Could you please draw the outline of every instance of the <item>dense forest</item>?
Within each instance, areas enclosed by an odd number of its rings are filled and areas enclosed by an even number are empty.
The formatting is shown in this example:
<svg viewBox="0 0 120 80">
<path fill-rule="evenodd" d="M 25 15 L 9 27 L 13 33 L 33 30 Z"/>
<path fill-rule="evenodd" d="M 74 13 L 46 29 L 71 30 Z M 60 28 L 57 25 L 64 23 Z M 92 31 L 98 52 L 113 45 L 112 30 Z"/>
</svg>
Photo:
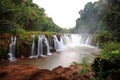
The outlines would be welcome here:
<svg viewBox="0 0 120 80">
<path fill-rule="evenodd" d="M 97 33 L 103 31 L 116 32 L 120 32 L 120 21 L 119 23 L 120 19 L 120 0 L 101 0 L 94 2 L 95 3 L 89 2 L 86 4 L 84 9 L 79 11 L 80 16 L 81 17 L 76 20 L 75 32 L 80 33 Z"/>
<path fill-rule="evenodd" d="M 52 18 L 48 17 L 46 13 L 45 12 L 44 8 L 41 8 L 31 0 L 1 0 L 0 3 L 0 33 L 14 33 L 14 34 L 21 31 L 43 31 L 41 32 L 49 31 L 58 32 L 62 32 L 62 28 L 61 28 L 53 22 Z"/>
</svg>

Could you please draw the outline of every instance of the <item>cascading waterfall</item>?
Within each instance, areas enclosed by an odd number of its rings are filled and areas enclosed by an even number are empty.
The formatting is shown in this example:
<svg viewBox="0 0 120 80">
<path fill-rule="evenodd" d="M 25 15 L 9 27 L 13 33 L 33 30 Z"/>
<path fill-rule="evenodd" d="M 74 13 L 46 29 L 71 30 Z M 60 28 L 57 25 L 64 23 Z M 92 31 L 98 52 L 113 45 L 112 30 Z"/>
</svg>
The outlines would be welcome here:
<svg viewBox="0 0 120 80">
<path fill-rule="evenodd" d="M 72 35 L 71 36 L 72 40 L 72 44 L 75 45 L 79 45 L 81 41 L 81 36 L 83 35 L 74 34 Z"/>
<path fill-rule="evenodd" d="M 64 42 L 66 46 L 72 46 L 85 45 L 90 45 L 92 38 L 90 35 L 76 34 L 69 34 L 69 38 L 67 35 L 62 35 L 64 36 L 63 39 Z"/>
<path fill-rule="evenodd" d="M 56 35 L 53 35 L 54 42 L 54 46 L 56 51 L 60 51 L 64 49 L 65 48 L 64 45 L 62 38 L 60 36 L 60 42 L 58 39 Z"/>
<path fill-rule="evenodd" d="M 82 34 L 80 43 L 86 45 L 90 45 L 91 41 L 91 36 L 89 35 L 84 35 Z"/>
<path fill-rule="evenodd" d="M 71 36 L 66 34 L 62 36 L 63 42 L 65 45 L 72 43 L 71 42 Z"/>
<path fill-rule="evenodd" d="M 42 40 L 43 40 L 41 36 L 39 34 L 38 39 L 38 51 L 37 56 L 42 56 L 43 54 L 43 45 Z"/>
<path fill-rule="evenodd" d="M 47 49 L 47 55 L 52 55 L 50 52 L 50 46 L 48 40 L 45 36 L 46 35 L 43 35 L 44 41 L 45 45 L 46 43 Z"/>
<path fill-rule="evenodd" d="M 15 54 L 16 42 L 16 36 L 14 36 L 14 37 L 13 41 L 14 39 L 13 44 L 13 56 L 15 59 Z"/>
<path fill-rule="evenodd" d="M 15 55 L 16 42 L 16 36 L 11 36 L 11 43 L 9 44 L 9 48 L 8 59 L 9 61 L 13 61 L 16 60 Z"/>
<path fill-rule="evenodd" d="M 60 44 L 59 45 L 61 49 L 62 49 L 66 48 L 64 47 L 64 43 L 61 35 L 60 40 Z"/>
<path fill-rule="evenodd" d="M 55 49 L 56 51 L 60 51 L 64 50 L 67 46 L 73 46 L 86 45 L 90 45 L 92 38 L 92 36 L 91 35 L 77 34 L 63 34 L 65 35 L 61 35 L 58 40 L 57 34 L 52 36 L 53 37 L 52 39 L 54 40 L 50 40 L 52 41 L 52 44 L 50 44 L 50 41 L 48 41 L 47 37 L 44 35 L 39 35 L 38 38 L 38 42 L 36 43 L 35 39 L 35 35 L 32 36 L 32 41 L 31 56 L 28 58 L 37 58 L 39 56 L 45 57 L 47 55 L 52 55 L 51 51 L 50 53 L 50 45 L 52 45 L 54 46 L 51 46 L 51 49 Z M 8 59 L 9 61 L 13 61 L 15 60 L 15 56 L 16 40 L 16 36 L 11 36 L 11 44 L 10 42 L 9 47 Z"/>
<path fill-rule="evenodd" d="M 35 36 L 34 34 L 32 38 L 33 38 L 32 48 L 31 52 L 31 56 L 28 58 L 35 58 L 39 56 L 44 57 L 46 56 L 44 55 L 52 55 L 52 53 L 50 53 L 50 48 L 48 40 L 45 36 L 46 35 L 39 35 L 38 38 L 37 50 L 36 52 L 36 49 L 35 44 L 36 46 L 35 40 Z M 46 52 L 45 54 L 43 50 L 46 50 Z M 44 47 L 43 48 L 43 46 L 44 46 Z M 37 55 L 36 53 L 37 52 Z"/>
<path fill-rule="evenodd" d="M 77 46 L 82 44 L 89 45 L 90 44 L 90 40 L 91 38 L 92 37 L 81 34 L 68 34 L 70 35 L 65 34 L 59 37 L 59 41 L 57 35 L 53 35 L 52 38 L 53 36 L 54 48 L 56 51 L 61 51 L 65 49 L 66 45 L 76 46 L 77 44 Z M 36 46 L 35 42 L 35 38 L 34 40 L 35 35 L 33 35 L 32 39 L 33 37 L 33 40 L 31 54 L 30 58 L 41 56 L 44 57 L 47 55 L 52 55 L 52 53 L 50 53 L 50 44 L 48 40 L 45 35 L 39 35 L 38 38 L 37 50 L 37 54 L 34 52 L 36 52 L 35 49 L 35 44 Z"/>
<path fill-rule="evenodd" d="M 87 43 L 89 46 L 92 39 L 92 37 L 90 36 L 88 36 L 85 42 L 86 45 Z"/>
<path fill-rule="evenodd" d="M 39 57 L 36 55 L 35 48 L 35 35 L 32 36 L 33 41 L 32 45 L 31 56 L 29 58 Z"/>
<path fill-rule="evenodd" d="M 53 35 L 54 46 L 55 50 L 58 50 L 58 44 L 59 42 L 56 36 L 57 35 Z"/>
</svg>

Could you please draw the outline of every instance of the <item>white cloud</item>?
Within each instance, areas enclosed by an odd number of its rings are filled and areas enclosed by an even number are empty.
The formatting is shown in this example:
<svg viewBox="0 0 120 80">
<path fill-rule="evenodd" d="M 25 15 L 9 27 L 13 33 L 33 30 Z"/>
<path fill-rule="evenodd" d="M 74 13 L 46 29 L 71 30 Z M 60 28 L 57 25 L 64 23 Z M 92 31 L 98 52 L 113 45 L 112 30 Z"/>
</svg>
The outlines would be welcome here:
<svg viewBox="0 0 120 80">
<path fill-rule="evenodd" d="M 33 0 L 33 2 L 39 5 L 39 6 L 44 8 L 46 12 L 45 13 L 50 17 L 52 17 L 53 21 L 58 25 L 61 27 L 67 28 L 74 27 L 75 25 L 75 21 L 80 15 L 78 14 L 78 10 L 79 11 L 84 8 L 84 5 L 88 2 L 90 1 L 93 2 L 98 0 Z"/>
</svg>

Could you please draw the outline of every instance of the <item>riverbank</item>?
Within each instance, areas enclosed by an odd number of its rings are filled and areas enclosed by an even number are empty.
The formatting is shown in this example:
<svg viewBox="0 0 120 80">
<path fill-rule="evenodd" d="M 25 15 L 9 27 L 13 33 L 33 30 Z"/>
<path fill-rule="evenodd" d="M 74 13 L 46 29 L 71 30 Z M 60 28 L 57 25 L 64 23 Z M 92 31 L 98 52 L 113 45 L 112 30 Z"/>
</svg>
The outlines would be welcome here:
<svg viewBox="0 0 120 80">
<path fill-rule="evenodd" d="M 82 68 L 82 65 L 78 64 L 76 65 L 72 65 L 68 67 L 65 67 L 59 66 L 51 70 L 47 69 L 40 69 L 37 67 L 31 65 L 23 64 L 25 65 L 21 64 L 23 65 L 10 65 L 5 67 L 1 67 L 0 70 L 0 74 L 1 80 L 89 80 L 95 77 L 94 73 L 92 72 L 88 72 L 82 77 L 80 77 L 79 72 Z"/>
</svg>

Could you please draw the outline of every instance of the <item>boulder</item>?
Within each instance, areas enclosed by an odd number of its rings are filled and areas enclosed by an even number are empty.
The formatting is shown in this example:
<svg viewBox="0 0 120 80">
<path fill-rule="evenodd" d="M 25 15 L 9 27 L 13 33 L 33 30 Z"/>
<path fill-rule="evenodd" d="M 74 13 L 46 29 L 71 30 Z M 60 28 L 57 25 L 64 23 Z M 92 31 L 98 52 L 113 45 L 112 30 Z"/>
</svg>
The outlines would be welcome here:
<svg viewBox="0 0 120 80">
<path fill-rule="evenodd" d="M 55 68 L 51 71 L 47 69 L 40 69 L 36 67 L 25 64 L 19 65 L 12 64 L 14 65 L 10 65 L 5 67 L 1 67 L 0 70 L 0 80 L 89 80 L 94 77 L 94 73 L 90 72 L 86 73 L 83 77 L 80 77 L 79 72 L 81 68 L 82 70 L 82 65 L 76 65 L 68 67 L 65 67 L 59 66 Z"/>
<path fill-rule="evenodd" d="M 69 67 L 64 67 L 64 68 L 61 66 L 59 66 L 53 69 L 52 71 L 62 77 L 67 78 L 64 80 L 73 80 L 78 74 L 79 76 L 79 71 L 82 67 L 82 65 L 78 65 L 72 66 L 72 65 Z"/>
<path fill-rule="evenodd" d="M 33 80 L 53 80 L 56 76 L 57 78 L 57 75 L 51 71 L 47 69 L 40 69 L 38 73 L 34 76 Z"/>
<path fill-rule="evenodd" d="M 59 66 L 55 68 L 51 71 L 57 74 L 61 74 L 64 70 L 65 69 L 61 66 Z"/>
<path fill-rule="evenodd" d="M 34 75 L 38 73 L 39 69 L 33 66 L 27 65 L 12 65 L 8 66 L 5 67 L 1 68 L 0 69 L 0 80 L 27 80 L 31 79 Z"/>
</svg>

